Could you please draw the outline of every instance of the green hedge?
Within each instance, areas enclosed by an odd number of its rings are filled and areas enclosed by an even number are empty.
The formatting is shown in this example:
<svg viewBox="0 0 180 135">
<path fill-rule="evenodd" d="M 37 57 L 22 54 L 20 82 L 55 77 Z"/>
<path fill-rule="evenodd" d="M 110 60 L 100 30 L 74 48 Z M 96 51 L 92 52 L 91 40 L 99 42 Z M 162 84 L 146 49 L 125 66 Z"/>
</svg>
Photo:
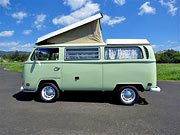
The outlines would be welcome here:
<svg viewBox="0 0 180 135">
<path fill-rule="evenodd" d="M 172 50 L 167 50 L 155 53 L 157 63 L 180 63 L 180 52 L 179 51 L 175 51 L 171 49 Z"/>
</svg>

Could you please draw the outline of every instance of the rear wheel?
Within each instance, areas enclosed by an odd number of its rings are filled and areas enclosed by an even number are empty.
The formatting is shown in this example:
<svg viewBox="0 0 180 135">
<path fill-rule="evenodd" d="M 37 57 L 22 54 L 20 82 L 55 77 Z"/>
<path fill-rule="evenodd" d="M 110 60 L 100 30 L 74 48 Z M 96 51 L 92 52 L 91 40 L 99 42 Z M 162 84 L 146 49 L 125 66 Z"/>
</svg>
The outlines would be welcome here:
<svg viewBox="0 0 180 135">
<path fill-rule="evenodd" d="M 118 92 L 118 97 L 120 102 L 126 105 L 132 105 L 138 101 L 139 97 L 137 90 L 137 88 L 133 86 L 124 86 L 120 87 L 120 88 Z"/>
<path fill-rule="evenodd" d="M 52 83 L 45 83 L 40 87 L 39 96 L 40 94 L 40 99 L 44 102 L 54 102 L 59 98 L 60 92 L 58 88 Z"/>
</svg>

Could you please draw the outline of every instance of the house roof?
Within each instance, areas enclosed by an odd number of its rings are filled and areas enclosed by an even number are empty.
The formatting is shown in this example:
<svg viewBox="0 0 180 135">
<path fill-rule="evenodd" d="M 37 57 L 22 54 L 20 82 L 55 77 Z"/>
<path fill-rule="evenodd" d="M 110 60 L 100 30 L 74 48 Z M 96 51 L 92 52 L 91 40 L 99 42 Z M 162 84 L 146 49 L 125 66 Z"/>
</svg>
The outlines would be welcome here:
<svg viewBox="0 0 180 135">
<path fill-rule="evenodd" d="M 56 31 L 50 33 L 39 38 L 38 39 L 36 42 L 36 44 L 37 44 L 50 38 L 54 37 L 58 35 L 66 32 L 81 26 L 83 25 L 99 19 L 103 17 L 104 16 L 100 13 L 98 14 L 97 14 L 93 16 L 90 17 L 78 22 L 63 28 Z"/>
<path fill-rule="evenodd" d="M 123 45 L 131 45 L 136 44 L 149 45 L 150 44 L 147 39 L 107 39 L 106 42 L 107 45 L 110 44 L 116 45 L 114 44 Z"/>
</svg>

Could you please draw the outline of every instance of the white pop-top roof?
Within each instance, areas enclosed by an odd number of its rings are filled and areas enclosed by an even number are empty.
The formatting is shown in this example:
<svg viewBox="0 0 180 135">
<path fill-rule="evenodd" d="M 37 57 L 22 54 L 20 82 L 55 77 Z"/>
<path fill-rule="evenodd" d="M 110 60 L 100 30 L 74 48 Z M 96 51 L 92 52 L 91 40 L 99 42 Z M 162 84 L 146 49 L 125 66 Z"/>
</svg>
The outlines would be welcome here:
<svg viewBox="0 0 180 135">
<path fill-rule="evenodd" d="M 137 44 L 141 44 L 145 45 L 149 44 L 147 45 L 151 44 L 146 40 L 148 39 L 107 39 L 106 42 L 106 44 L 111 44 L 126 45 L 126 44 L 128 45 Z"/>
<path fill-rule="evenodd" d="M 78 22 L 63 28 L 56 31 L 50 33 L 39 38 L 38 39 L 36 42 L 37 45 L 38 43 L 48 39 L 55 36 L 63 33 L 78 27 L 88 23 L 94 21 L 103 17 L 101 13 L 100 13 L 98 14 L 97 14 L 93 16 L 90 17 Z"/>
</svg>

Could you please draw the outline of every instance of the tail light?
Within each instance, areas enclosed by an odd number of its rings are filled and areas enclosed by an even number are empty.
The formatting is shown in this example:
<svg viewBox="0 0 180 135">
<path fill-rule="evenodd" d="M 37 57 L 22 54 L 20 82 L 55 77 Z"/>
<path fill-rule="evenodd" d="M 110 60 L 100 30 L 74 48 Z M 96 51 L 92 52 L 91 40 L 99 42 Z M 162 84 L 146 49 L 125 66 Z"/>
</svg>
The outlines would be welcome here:
<svg viewBox="0 0 180 135">
<path fill-rule="evenodd" d="M 30 86 L 30 83 L 26 83 L 26 86 Z"/>
<path fill-rule="evenodd" d="M 148 83 L 148 86 L 152 86 L 152 83 Z"/>
</svg>

